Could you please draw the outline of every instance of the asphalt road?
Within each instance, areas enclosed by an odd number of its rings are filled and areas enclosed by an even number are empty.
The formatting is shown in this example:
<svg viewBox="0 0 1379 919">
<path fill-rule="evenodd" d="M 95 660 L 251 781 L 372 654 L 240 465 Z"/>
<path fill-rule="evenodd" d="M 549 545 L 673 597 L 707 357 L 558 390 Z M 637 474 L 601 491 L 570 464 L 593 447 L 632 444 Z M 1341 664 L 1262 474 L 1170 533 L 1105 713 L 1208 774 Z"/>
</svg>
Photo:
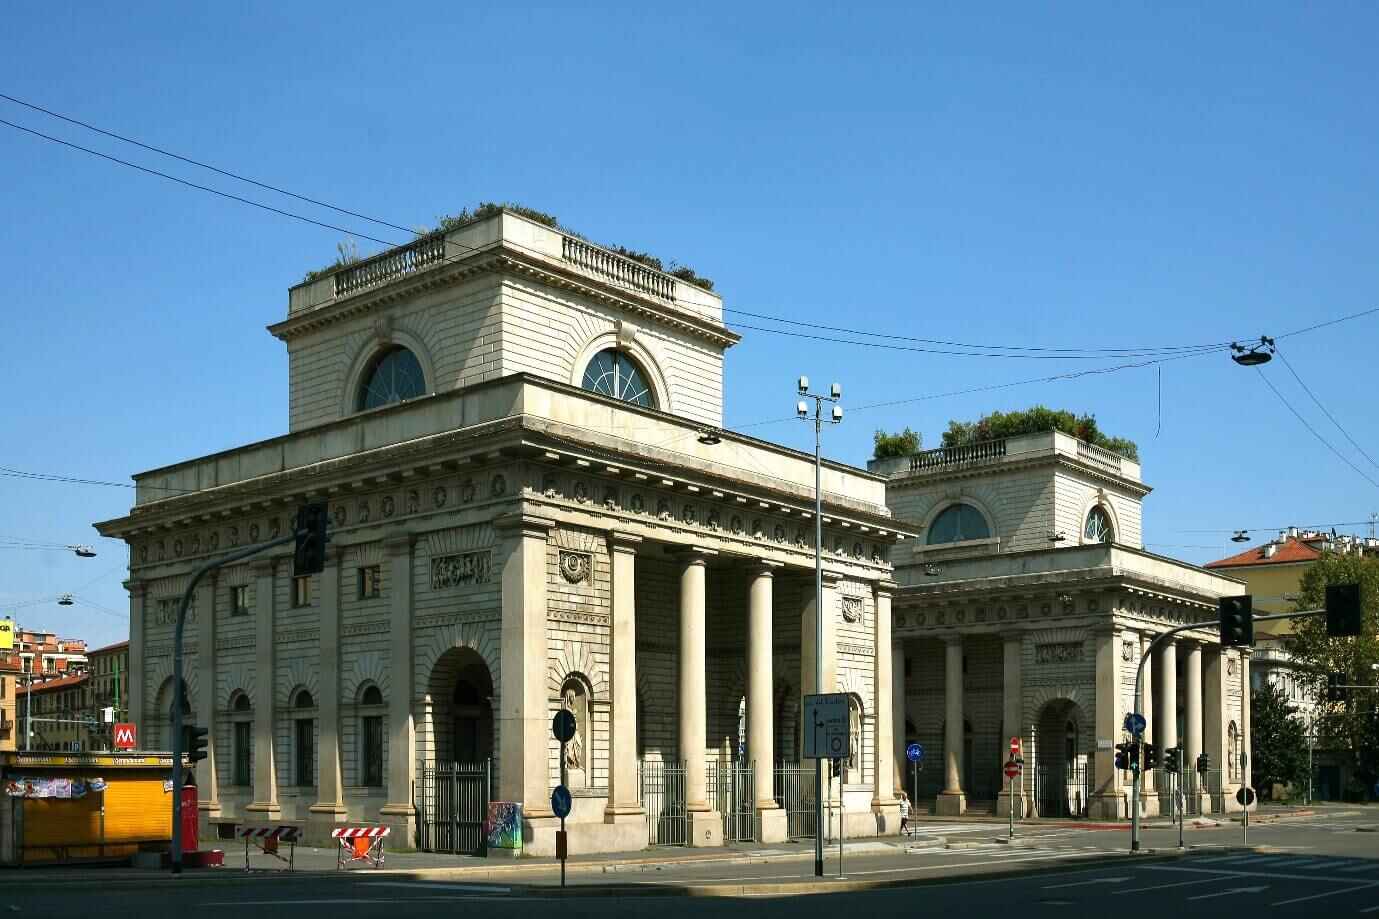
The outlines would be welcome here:
<svg viewBox="0 0 1379 919">
<path fill-rule="evenodd" d="M 526 872 L 512 882 L 478 883 L 458 879 L 434 880 L 363 870 L 340 874 L 243 873 L 230 869 L 174 880 L 159 874 L 146 883 L 99 885 L 88 870 L 68 885 L 25 883 L 22 871 L 0 889 L 0 911 L 51 917 L 107 917 L 335 915 L 397 919 L 473 913 L 501 919 L 532 919 L 534 911 L 570 916 L 682 916 L 821 917 L 902 915 L 922 910 L 982 916 L 1017 912 L 1022 919 L 1047 915 L 1067 919 L 1071 910 L 1113 910 L 1128 917 L 1238 916 L 1257 911 L 1269 916 L 1372 916 L 1379 919 L 1379 832 L 1379 810 L 1368 809 L 1251 826 L 1249 842 L 1267 851 L 1240 852 L 1240 825 L 1186 831 L 1190 854 L 1178 858 L 1130 857 L 1124 831 L 1071 829 L 1053 823 L 1024 830 L 1014 846 L 995 842 L 1003 828 L 991 825 L 947 826 L 943 835 L 965 847 L 912 853 L 878 848 L 845 860 L 846 881 L 826 877 L 823 888 L 809 896 L 771 896 L 773 886 L 784 890 L 813 878 L 810 861 L 779 860 L 756 864 L 665 867 L 661 870 L 571 873 L 572 896 L 560 895 L 553 871 Z M 1145 847 L 1176 848 L 1177 831 L 1148 830 Z M 684 890 L 731 884 L 737 896 L 684 896 Z M 861 881 L 893 886 L 869 890 L 843 888 Z M 617 892 L 599 892 L 589 885 L 619 885 Z M 837 873 L 836 855 L 826 863 L 829 875 Z"/>
</svg>

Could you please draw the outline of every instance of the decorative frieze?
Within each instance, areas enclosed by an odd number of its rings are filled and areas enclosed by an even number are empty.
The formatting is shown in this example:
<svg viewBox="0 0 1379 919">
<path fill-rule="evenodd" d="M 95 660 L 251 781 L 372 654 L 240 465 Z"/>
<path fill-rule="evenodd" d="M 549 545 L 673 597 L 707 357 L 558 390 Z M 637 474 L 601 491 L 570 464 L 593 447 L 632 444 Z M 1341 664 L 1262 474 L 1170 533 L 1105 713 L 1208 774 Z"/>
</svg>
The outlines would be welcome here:
<svg viewBox="0 0 1379 919">
<path fill-rule="evenodd" d="M 1061 642 L 1059 643 L 1039 644 L 1035 646 L 1035 659 L 1037 664 L 1057 664 L 1083 661 L 1084 656 L 1084 642 Z"/>
<path fill-rule="evenodd" d="M 388 633 L 391 628 L 389 621 L 385 619 L 365 622 L 345 624 L 341 629 L 341 635 L 346 636 L 358 636 Z"/>
<path fill-rule="evenodd" d="M 610 623 L 610 618 L 607 614 L 588 613 L 568 611 L 552 611 L 548 613 L 548 621 L 607 627 Z"/>
<path fill-rule="evenodd" d="M 306 628 L 302 629 L 289 630 L 276 633 L 275 638 L 279 643 L 318 643 L 320 633 L 318 628 Z"/>
<path fill-rule="evenodd" d="M 459 613 L 445 613 L 425 615 L 416 617 L 413 622 L 413 630 L 421 630 L 450 627 L 463 624 L 501 621 L 501 609 L 493 608 Z"/>
<path fill-rule="evenodd" d="M 478 551 L 432 558 L 431 587 L 436 590 L 490 583 L 492 576 L 492 555 L 491 550 Z"/>
<path fill-rule="evenodd" d="M 864 645 L 839 643 L 837 647 L 840 654 L 858 657 L 874 657 L 874 648 L 868 645 Z"/>
</svg>

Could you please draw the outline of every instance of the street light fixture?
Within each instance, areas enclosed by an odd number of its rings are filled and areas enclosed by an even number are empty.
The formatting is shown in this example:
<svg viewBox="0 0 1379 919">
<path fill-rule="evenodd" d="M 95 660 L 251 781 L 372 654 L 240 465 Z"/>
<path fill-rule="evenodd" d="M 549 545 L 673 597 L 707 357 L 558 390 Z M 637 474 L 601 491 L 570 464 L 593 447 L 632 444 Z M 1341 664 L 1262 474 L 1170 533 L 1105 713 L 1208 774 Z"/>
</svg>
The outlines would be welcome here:
<svg viewBox="0 0 1379 919">
<path fill-rule="evenodd" d="M 1242 543 L 1250 541 L 1250 538 L 1245 530 L 1237 530 L 1231 538 L 1231 541 L 1237 543 Z"/>
<path fill-rule="evenodd" d="M 815 432 L 815 505 L 814 512 L 815 534 L 815 604 L 814 687 L 815 693 L 821 692 L 823 681 L 823 626 L 824 614 L 822 584 L 822 499 L 821 476 L 821 432 L 824 421 L 837 425 L 843 420 L 843 409 L 837 404 L 841 397 L 841 384 L 833 383 L 827 396 L 814 394 L 809 391 L 809 378 L 803 375 L 798 378 L 797 391 L 802 398 L 797 402 L 797 417 L 804 422 L 810 420 L 808 400 L 814 400 L 813 420 Z M 824 834 L 823 801 L 823 760 L 816 759 L 815 804 L 815 877 L 823 877 L 823 838 Z M 828 417 L 824 417 L 823 406 L 825 402 L 833 404 Z"/>
<path fill-rule="evenodd" d="M 71 606 L 74 604 L 74 600 L 71 594 L 62 594 L 57 601 L 58 605 L 63 606 Z"/>
<path fill-rule="evenodd" d="M 1259 345 L 1246 346 L 1233 342 L 1230 347 L 1232 352 L 1232 360 L 1242 366 L 1258 366 L 1269 362 L 1275 352 L 1274 340 L 1267 336 L 1261 336 Z"/>
<path fill-rule="evenodd" d="M 711 446 L 720 444 L 723 441 L 717 430 L 710 428 L 699 431 L 697 439 L 699 443 Z"/>
<path fill-rule="evenodd" d="M 76 557 L 87 558 L 96 557 L 96 552 L 89 546 L 81 545 L 66 547 L 74 551 Z"/>
</svg>

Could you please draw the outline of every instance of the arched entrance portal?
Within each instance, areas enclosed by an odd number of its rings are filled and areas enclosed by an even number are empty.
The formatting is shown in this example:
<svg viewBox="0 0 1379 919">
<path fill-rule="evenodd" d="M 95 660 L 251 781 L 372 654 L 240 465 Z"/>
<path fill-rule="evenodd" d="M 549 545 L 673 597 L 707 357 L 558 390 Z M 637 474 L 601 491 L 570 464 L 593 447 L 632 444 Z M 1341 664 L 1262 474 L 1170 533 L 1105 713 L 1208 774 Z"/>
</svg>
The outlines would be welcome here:
<svg viewBox="0 0 1379 919">
<path fill-rule="evenodd" d="M 487 664 L 477 652 L 468 648 L 453 648 L 438 660 L 431 677 L 430 694 L 432 699 L 436 749 L 435 763 L 442 766 L 454 764 L 474 765 L 482 763 L 491 758 L 494 750 L 493 683 Z"/>
<path fill-rule="evenodd" d="M 467 854 L 482 854 L 485 850 L 484 822 L 493 783 L 491 763 L 495 748 L 495 729 L 493 711 L 494 686 L 488 665 L 480 654 L 468 647 L 454 647 L 442 654 L 433 667 L 427 686 L 425 728 L 429 729 L 430 748 L 421 769 L 421 787 L 418 821 L 423 850 Z"/>
<path fill-rule="evenodd" d="M 1086 815 L 1090 790 L 1090 760 L 1083 734 L 1088 722 L 1080 706 L 1068 698 L 1050 700 L 1041 708 L 1034 732 L 1035 786 L 1035 804 L 1040 817 L 1077 817 Z"/>
</svg>

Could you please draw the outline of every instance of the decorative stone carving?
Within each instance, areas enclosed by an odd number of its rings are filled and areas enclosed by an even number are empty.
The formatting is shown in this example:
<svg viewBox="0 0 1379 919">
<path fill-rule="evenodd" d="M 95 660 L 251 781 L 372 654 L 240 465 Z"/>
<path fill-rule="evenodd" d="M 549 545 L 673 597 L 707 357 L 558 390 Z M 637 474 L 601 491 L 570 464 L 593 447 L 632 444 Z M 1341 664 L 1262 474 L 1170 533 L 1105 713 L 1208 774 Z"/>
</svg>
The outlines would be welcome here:
<svg viewBox="0 0 1379 919">
<path fill-rule="evenodd" d="M 941 625 L 945 624 L 946 618 L 946 613 L 940 610 L 935 613 L 934 621 L 936 625 Z"/>
<path fill-rule="evenodd" d="M 663 498 L 657 501 L 656 516 L 663 521 L 668 521 L 672 518 L 669 501 Z"/>
<path fill-rule="evenodd" d="M 683 509 L 682 516 L 684 523 L 692 525 L 697 522 L 697 513 L 695 507 L 691 504 L 686 504 Z"/>
<path fill-rule="evenodd" d="M 269 539 L 275 539 L 279 537 L 281 533 L 281 522 L 280 518 L 275 516 L 269 520 Z"/>
<path fill-rule="evenodd" d="M 1128 662 L 1133 659 L 1134 651 L 1133 643 L 1129 641 L 1124 641 L 1122 649 L 1122 660 Z"/>
<path fill-rule="evenodd" d="M 855 623 L 861 620 L 863 613 L 863 602 L 861 597 L 844 596 L 840 598 L 842 616 L 845 621 L 851 623 Z"/>
<path fill-rule="evenodd" d="M 408 490 L 406 498 L 405 510 L 407 514 L 414 514 L 418 512 L 420 502 L 419 491 L 415 489 Z"/>
<path fill-rule="evenodd" d="M 359 502 L 357 513 L 358 523 L 369 523 L 371 512 L 369 503 L 366 499 Z"/>
<path fill-rule="evenodd" d="M 633 513 L 640 514 L 644 512 L 645 508 L 645 502 L 643 496 L 639 493 L 634 493 L 631 498 L 630 502 L 630 506 Z"/>
<path fill-rule="evenodd" d="M 1087 609 L 1088 607 L 1088 612 L 1094 613 L 1098 611 L 1099 603 L 1095 597 L 1088 600 Z"/>
<path fill-rule="evenodd" d="M 916 614 L 915 621 L 916 626 L 924 626 L 927 622 L 927 618 L 926 614 L 921 612 Z"/>
<path fill-rule="evenodd" d="M 198 554 L 201 547 L 200 534 L 192 534 L 190 545 L 190 550 L 193 555 Z"/>
<path fill-rule="evenodd" d="M 903 628 L 906 624 L 906 615 L 903 613 L 898 613 L 895 617 L 895 626 Z"/>
<path fill-rule="evenodd" d="M 559 494 L 558 477 L 552 473 L 548 473 L 543 478 L 542 491 L 546 498 L 555 499 Z"/>
<path fill-rule="evenodd" d="M 854 558 L 860 560 L 864 557 L 862 544 L 860 541 L 854 543 L 852 553 Z"/>
<path fill-rule="evenodd" d="M 741 535 L 744 528 L 742 518 L 739 516 L 735 515 L 731 517 L 730 526 L 730 530 L 735 535 Z"/>
<path fill-rule="evenodd" d="M 604 491 L 604 506 L 610 510 L 617 510 L 620 505 L 620 495 L 618 489 L 612 486 L 607 486 Z"/>
<path fill-rule="evenodd" d="M 759 517 L 752 520 L 752 534 L 753 538 L 759 540 L 764 538 L 764 533 L 763 522 Z"/>
<path fill-rule="evenodd" d="M 1061 643 L 1039 644 L 1035 646 L 1035 658 L 1037 664 L 1057 664 L 1083 661 L 1084 654 L 1084 646 L 1082 642 L 1065 642 Z"/>
<path fill-rule="evenodd" d="M 385 519 L 390 518 L 395 514 L 395 499 L 390 495 L 382 497 L 381 506 L 381 514 Z"/>
<path fill-rule="evenodd" d="M 573 551 L 561 550 L 559 557 L 559 566 L 561 573 L 567 582 L 574 584 L 584 582 L 589 579 L 592 560 L 590 555 Z"/>
<path fill-rule="evenodd" d="M 256 522 L 250 524 L 248 532 L 250 542 L 255 543 L 259 542 L 260 536 L 260 525 Z"/>
<path fill-rule="evenodd" d="M 448 493 L 445 486 L 436 486 L 433 491 L 433 504 L 436 508 L 440 508 L 444 507 L 448 499 Z"/>
<path fill-rule="evenodd" d="M 773 531 L 773 538 L 776 543 L 784 543 L 786 540 L 786 532 L 784 526 L 780 524 L 776 524 Z"/>
<path fill-rule="evenodd" d="M 976 622 L 985 622 L 987 617 L 987 611 L 983 608 L 978 608 L 975 612 L 974 617 Z"/>
<path fill-rule="evenodd" d="M 1006 607 L 1002 606 L 997 608 L 997 618 L 1000 620 L 1006 620 L 1008 617 L 1008 611 Z"/>
<path fill-rule="evenodd" d="M 146 543 L 139 546 L 139 559 L 141 563 L 147 563 L 149 556 L 149 548 Z"/>
<path fill-rule="evenodd" d="M 1040 609 L 1041 615 L 1047 616 L 1051 614 L 1051 604 L 1047 603 L 1042 603 Z"/>
<path fill-rule="evenodd" d="M 710 530 L 717 531 L 721 528 L 721 523 L 720 512 L 715 508 L 709 511 L 707 521 L 707 525 Z"/>
<path fill-rule="evenodd" d="M 177 557 L 181 557 L 183 553 L 183 540 L 179 538 L 174 540 L 173 549 L 174 555 Z"/>
<path fill-rule="evenodd" d="M 573 497 L 577 502 L 583 504 L 588 501 L 588 488 L 584 481 L 580 480 L 576 480 L 572 488 Z"/>
<path fill-rule="evenodd" d="M 835 539 L 834 554 L 841 556 L 845 554 L 844 542 L 841 536 Z"/>
<path fill-rule="evenodd" d="M 472 503 L 475 498 L 477 490 L 476 484 L 472 478 L 466 480 L 460 485 L 459 498 L 463 504 Z"/>
<path fill-rule="evenodd" d="M 876 544 L 872 544 L 871 549 L 871 561 L 876 564 L 882 564 L 883 559 L 880 547 Z"/>
<path fill-rule="evenodd" d="M 432 558 L 431 583 L 432 588 L 437 590 L 463 586 L 490 583 L 492 575 L 492 554 L 489 550 Z"/>
<path fill-rule="evenodd" d="M 495 474 L 491 480 L 490 489 L 491 497 L 498 498 L 506 494 L 507 488 L 506 478 L 501 474 Z"/>
<path fill-rule="evenodd" d="M 807 548 L 809 544 L 809 541 L 804 528 L 801 527 L 797 529 L 795 537 L 795 543 L 798 548 Z"/>
<path fill-rule="evenodd" d="M 218 531 L 212 531 L 209 536 L 208 541 L 208 551 L 216 551 L 219 546 L 219 535 Z"/>
<path fill-rule="evenodd" d="M 230 526 L 227 531 L 227 547 L 234 547 L 238 545 L 239 541 L 239 531 L 237 526 Z M 337 514 L 337 522 L 339 522 L 344 513 Z"/>
<path fill-rule="evenodd" d="M 1236 662 L 1234 658 L 1229 658 L 1227 664 L 1227 672 L 1229 676 L 1234 676 L 1236 672 Z"/>
</svg>

